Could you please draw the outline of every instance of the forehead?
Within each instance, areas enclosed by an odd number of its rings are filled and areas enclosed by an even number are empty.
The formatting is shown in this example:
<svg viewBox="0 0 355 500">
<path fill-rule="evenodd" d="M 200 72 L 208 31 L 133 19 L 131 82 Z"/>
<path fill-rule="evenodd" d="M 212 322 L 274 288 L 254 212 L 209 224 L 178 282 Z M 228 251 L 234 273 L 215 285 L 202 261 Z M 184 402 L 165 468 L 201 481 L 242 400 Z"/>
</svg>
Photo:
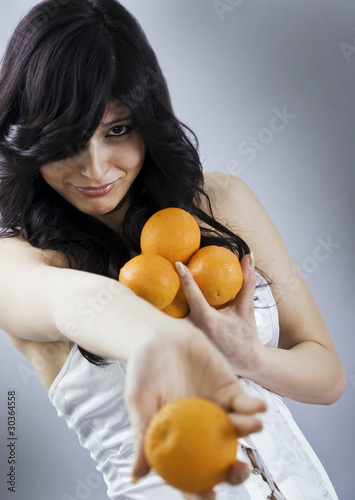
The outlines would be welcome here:
<svg viewBox="0 0 355 500">
<path fill-rule="evenodd" d="M 130 109 L 127 106 L 120 102 L 116 100 L 112 101 L 114 100 L 108 102 L 105 112 L 102 119 L 102 125 L 113 120 L 130 117 L 131 115 Z"/>
</svg>

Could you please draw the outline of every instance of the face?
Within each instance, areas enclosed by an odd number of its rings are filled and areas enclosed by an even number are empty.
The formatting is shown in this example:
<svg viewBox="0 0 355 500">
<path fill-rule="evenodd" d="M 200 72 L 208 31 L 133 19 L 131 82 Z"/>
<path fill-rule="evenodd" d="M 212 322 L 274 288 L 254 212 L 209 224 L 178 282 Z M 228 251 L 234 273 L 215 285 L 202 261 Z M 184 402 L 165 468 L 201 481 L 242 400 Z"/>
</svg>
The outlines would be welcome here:
<svg viewBox="0 0 355 500">
<path fill-rule="evenodd" d="M 95 216 L 111 226 L 117 226 L 117 222 L 122 219 L 122 214 L 127 204 L 127 194 L 142 167 L 145 158 L 146 148 L 141 136 L 134 127 L 129 109 L 124 105 L 112 102 L 108 106 L 100 125 L 84 149 L 76 155 L 67 159 L 46 164 L 41 167 L 40 172 L 44 180 L 58 193 L 71 204 L 84 213 Z"/>
</svg>

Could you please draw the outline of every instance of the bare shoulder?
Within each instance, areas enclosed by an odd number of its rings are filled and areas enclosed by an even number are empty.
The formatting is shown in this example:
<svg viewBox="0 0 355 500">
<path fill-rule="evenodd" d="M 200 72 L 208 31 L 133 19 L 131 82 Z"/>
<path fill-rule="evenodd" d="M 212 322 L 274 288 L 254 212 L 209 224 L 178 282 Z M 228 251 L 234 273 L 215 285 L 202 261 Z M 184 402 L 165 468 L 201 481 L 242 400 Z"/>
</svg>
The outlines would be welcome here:
<svg viewBox="0 0 355 500">
<path fill-rule="evenodd" d="M 209 196 L 215 218 L 244 240 L 253 252 L 257 268 L 264 272 L 273 284 L 277 283 L 283 288 L 288 280 L 297 272 L 288 252 L 276 227 L 265 209 L 251 188 L 241 179 L 223 172 L 209 172 L 205 177 L 205 189 Z M 273 293 L 277 293 L 275 288 Z"/>
<path fill-rule="evenodd" d="M 43 250 L 36 248 L 31 245 L 21 237 L 8 237 L 0 239 L 0 267 L 5 266 L 11 261 L 17 261 L 19 265 L 24 265 L 32 263 L 35 264 L 42 264 L 57 267 L 67 267 L 66 259 L 61 252 L 50 250 Z"/>
<path fill-rule="evenodd" d="M 271 283 L 271 288 L 277 301 L 280 324 L 280 347 L 287 349 L 303 341 L 310 340 L 322 343 L 332 349 L 332 343 L 328 332 L 314 300 L 291 257 L 276 227 L 267 212 L 249 186 L 240 179 L 225 173 L 212 172 L 205 175 L 205 189 L 209 195 L 215 218 L 231 229 L 235 233 L 242 237 L 249 247 L 253 251 L 257 268 L 265 273 Z"/>
<path fill-rule="evenodd" d="M 204 174 L 205 188 L 206 192 L 208 193 L 215 208 L 221 209 L 223 206 L 227 207 L 232 200 L 235 207 L 239 203 L 241 206 L 243 202 L 251 201 L 250 196 L 254 194 L 246 182 L 239 178 L 230 174 L 222 172 L 216 172 L 207 172 Z"/>
<path fill-rule="evenodd" d="M 240 179 L 224 172 L 214 171 L 204 172 L 204 186 L 205 190 L 211 199 L 211 202 L 216 203 L 224 196 L 227 194 L 229 195 L 232 189 L 235 189 L 235 185 L 242 182 Z"/>
<path fill-rule="evenodd" d="M 235 176 L 222 172 L 207 172 L 204 177 L 205 181 L 205 189 L 210 198 L 212 208 L 215 218 L 225 224 L 228 228 L 237 233 L 245 239 L 248 244 L 255 243 L 255 235 L 259 234 L 259 230 L 264 232 L 265 228 L 272 232 L 275 229 L 269 217 L 257 197 L 247 183 Z"/>
</svg>

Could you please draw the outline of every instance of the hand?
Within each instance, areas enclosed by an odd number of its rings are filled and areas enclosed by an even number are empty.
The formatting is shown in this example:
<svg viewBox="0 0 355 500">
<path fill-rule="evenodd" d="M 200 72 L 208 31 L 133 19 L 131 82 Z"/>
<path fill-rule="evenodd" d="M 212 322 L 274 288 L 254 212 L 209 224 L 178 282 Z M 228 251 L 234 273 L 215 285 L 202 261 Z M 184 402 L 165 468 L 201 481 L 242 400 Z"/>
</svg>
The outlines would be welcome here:
<svg viewBox="0 0 355 500">
<path fill-rule="evenodd" d="M 170 401 L 189 396 L 198 396 L 207 398 L 217 403 L 227 411 L 239 437 L 261 430 L 261 422 L 255 417 L 255 413 L 265 411 L 266 407 L 263 401 L 249 396 L 245 393 L 229 364 L 202 332 L 183 320 L 178 320 L 179 330 L 147 338 L 147 342 L 138 349 L 128 360 L 125 400 L 136 439 L 137 455 L 132 475 L 137 479 L 147 474 L 150 469 L 144 454 L 143 443 L 144 432 L 149 421 L 159 408 Z M 229 482 L 237 484 L 245 480 L 249 473 L 247 465 L 236 461 L 230 472 Z M 203 499 L 202 495 L 191 495 L 185 498 Z"/>
<path fill-rule="evenodd" d="M 234 465 L 230 468 L 228 477 L 226 481 L 232 485 L 237 485 L 243 482 L 249 475 L 249 467 L 245 463 L 240 461 L 236 461 Z M 202 494 L 198 494 L 188 493 L 182 492 L 183 496 L 186 500 L 214 500 L 216 497 L 216 493 L 212 490 Z"/>
<path fill-rule="evenodd" d="M 179 273 L 183 288 L 190 307 L 190 312 L 187 318 L 193 325 L 202 330 L 218 349 L 222 352 L 238 375 L 245 376 L 249 374 L 251 369 L 256 366 L 258 355 L 264 348 L 258 337 L 254 311 L 254 294 L 256 282 L 256 275 L 254 270 L 250 265 L 250 258 L 247 254 L 241 261 L 244 279 L 242 288 L 234 300 L 227 306 L 222 309 L 217 310 L 209 305 L 187 267 L 180 264 L 176 266 Z"/>
</svg>

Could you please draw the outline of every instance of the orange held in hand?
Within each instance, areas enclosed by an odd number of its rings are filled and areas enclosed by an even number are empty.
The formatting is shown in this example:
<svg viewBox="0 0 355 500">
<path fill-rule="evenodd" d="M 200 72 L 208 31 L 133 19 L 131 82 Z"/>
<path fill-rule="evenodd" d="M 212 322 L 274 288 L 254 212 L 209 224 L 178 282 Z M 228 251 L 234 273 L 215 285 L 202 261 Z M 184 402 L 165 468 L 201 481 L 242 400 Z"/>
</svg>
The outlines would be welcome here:
<svg viewBox="0 0 355 500">
<path fill-rule="evenodd" d="M 159 309 L 164 309 L 172 302 L 180 286 L 180 279 L 173 265 L 161 256 L 152 254 L 140 254 L 127 262 L 121 269 L 119 275 L 119 282 L 129 287 L 138 296 L 146 300 Z"/>
<path fill-rule="evenodd" d="M 216 404 L 206 399 L 195 397 L 177 400 L 162 407 L 153 417 L 148 425 L 144 440 L 144 449 L 148 463 L 164 480 L 172 486 L 186 492 L 201 493 L 209 490 L 219 483 L 226 480 L 230 468 L 236 460 L 237 444 L 237 436 L 234 428 L 225 411 Z"/>
<path fill-rule="evenodd" d="M 188 267 L 194 279 L 204 295 L 208 303 L 214 307 L 220 307 L 225 305 L 236 297 L 242 286 L 243 282 L 243 274 L 240 262 L 235 254 L 226 248 L 214 245 L 210 245 L 202 248 L 197 252 L 193 256 L 188 263 Z"/>
<path fill-rule="evenodd" d="M 140 241 L 142 253 L 146 253 L 157 254 L 167 259 L 173 264 L 178 261 L 186 264 L 194 253 L 199 249 L 201 237 L 201 233 L 198 224 L 192 215 L 188 212 L 182 209 L 174 207 L 170 207 L 161 210 L 152 215 L 145 224 L 142 230 Z"/>
<path fill-rule="evenodd" d="M 216 308 L 223 307 L 233 300 L 240 290 L 243 282 L 243 275 L 240 263 L 236 255 L 231 251 L 223 247 L 212 245 L 199 249 L 201 241 L 201 232 L 197 222 L 190 213 L 182 209 L 174 207 L 170 207 L 158 211 L 149 218 L 142 229 L 140 241 L 142 253 L 125 264 L 119 273 L 119 281 L 127 286 L 137 294 L 167 314 L 176 318 L 185 318 L 189 312 L 189 305 L 186 298 L 178 275 L 175 270 L 174 264 L 180 261 L 188 267 L 193 277 L 210 305 Z"/>
</svg>

